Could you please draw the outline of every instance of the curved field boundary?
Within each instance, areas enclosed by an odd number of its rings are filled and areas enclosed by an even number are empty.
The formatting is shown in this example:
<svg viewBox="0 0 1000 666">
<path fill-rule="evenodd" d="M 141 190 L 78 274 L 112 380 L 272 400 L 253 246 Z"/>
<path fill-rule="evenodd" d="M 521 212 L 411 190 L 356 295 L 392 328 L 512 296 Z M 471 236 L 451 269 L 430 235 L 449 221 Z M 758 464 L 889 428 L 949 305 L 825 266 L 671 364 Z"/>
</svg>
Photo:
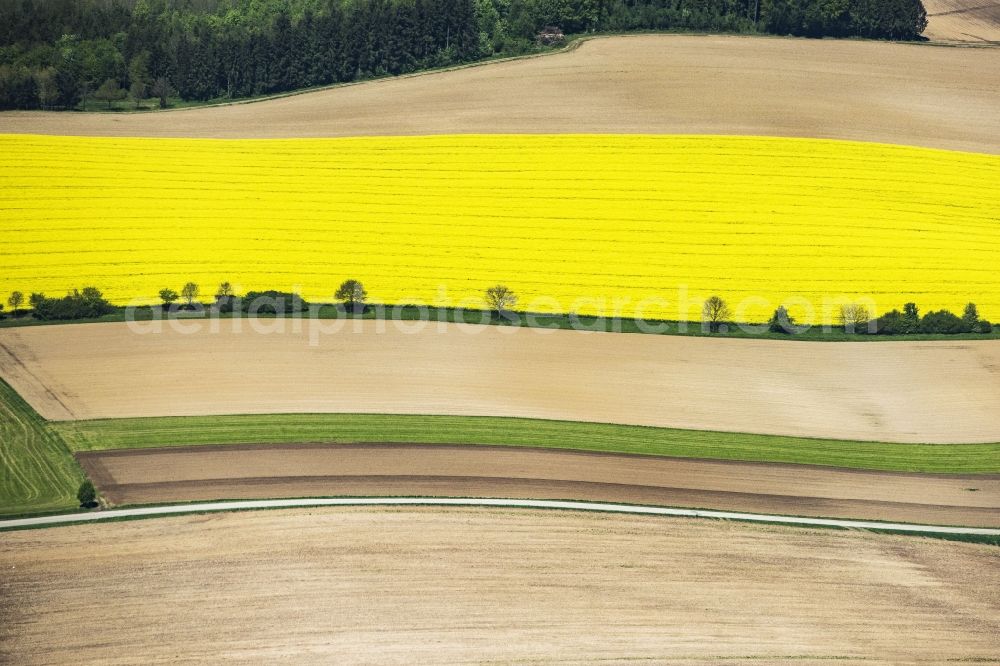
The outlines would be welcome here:
<svg viewBox="0 0 1000 666">
<path fill-rule="evenodd" d="M 388 79 L 254 103 L 195 109 L 179 113 L 120 114 L 17 112 L 0 114 L 0 132 L 77 135 L 241 138 L 406 135 L 458 133 L 653 133 L 754 134 L 831 137 L 1000 153 L 1000 115 L 996 103 L 995 72 L 1000 69 L 1000 51 L 935 48 L 879 42 L 763 38 L 724 36 L 638 35 L 590 40 L 572 52 L 405 78 Z"/>
<path fill-rule="evenodd" d="M 0 521 L 0 530 L 6 529 L 55 526 L 118 519 L 148 518 L 182 514 L 265 509 L 338 506 L 459 506 L 549 509 L 700 518 L 853 529 L 878 530 L 919 534 L 937 534 L 979 536 L 1000 536 L 1000 529 L 926 525 L 869 521 L 827 519 L 633 505 L 551 500 L 470 498 L 316 498 L 310 499 L 262 500 L 215 502 L 126 509 Z"/>
</svg>

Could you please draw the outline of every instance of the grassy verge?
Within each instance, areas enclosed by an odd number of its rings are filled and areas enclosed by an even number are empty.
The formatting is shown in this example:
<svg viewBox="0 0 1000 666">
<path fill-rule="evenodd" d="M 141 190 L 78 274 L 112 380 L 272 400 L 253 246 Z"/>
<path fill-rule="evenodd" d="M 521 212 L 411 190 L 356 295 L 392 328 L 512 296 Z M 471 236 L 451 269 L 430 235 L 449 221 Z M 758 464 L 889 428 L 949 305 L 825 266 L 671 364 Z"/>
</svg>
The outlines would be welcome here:
<svg viewBox="0 0 1000 666">
<path fill-rule="evenodd" d="M 342 414 L 266 415 L 113 419 L 51 423 L 52 427 L 74 451 L 240 443 L 357 442 L 397 442 L 479 444 L 517 446 L 714 459 L 820 465 L 859 469 L 937 473 L 1000 473 L 1000 443 L 947 445 L 876 443 L 745 434 L 512 418 Z"/>
<path fill-rule="evenodd" d="M 790 334 L 769 332 L 766 325 L 748 323 L 730 326 L 726 333 L 709 333 L 703 330 L 702 322 L 649 319 L 616 318 L 578 315 L 519 312 L 505 313 L 503 320 L 493 320 L 488 311 L 482 310 L 410 305 L 372 305 L 364 315 L 347 315 L 337 305 L 325 304 L 319 306 L 314 316 L 319 320 L 349 319 L 417 321 L 516 326 L 556 329 L 681 336 L 705 336 L 729 338 L 840 342 L 975 340 L 1000 339 L 1000 324 L 989 334 L 928 334 L 892 335 L 848 334 L 842 328 L 815 326 L 801 333 Z M 133 309 L 130 316 L 124 306 L 110 314 L 99 318 L 64 321 L 39 321 L 28 315 L 0 320 L 0 328 L 64 324 L 139 321 L 148 321 L 165 316 L 157 308 L 143 307 Z M 201 313 L 183 312 L 169 316 L 185 320 L 209 319 L 206 309 Z M 210 315 L 222 319 L 247 316 L 240 313 Z"/>
<path fill-rule="evenodd" d="M 9 385 L 0 380 L 0 516 L 13 517 L 22 514 L 61 511 L 77 508 L 76 492 L 84 474 L 71 455 L 64 441 Z"/>
</svg>

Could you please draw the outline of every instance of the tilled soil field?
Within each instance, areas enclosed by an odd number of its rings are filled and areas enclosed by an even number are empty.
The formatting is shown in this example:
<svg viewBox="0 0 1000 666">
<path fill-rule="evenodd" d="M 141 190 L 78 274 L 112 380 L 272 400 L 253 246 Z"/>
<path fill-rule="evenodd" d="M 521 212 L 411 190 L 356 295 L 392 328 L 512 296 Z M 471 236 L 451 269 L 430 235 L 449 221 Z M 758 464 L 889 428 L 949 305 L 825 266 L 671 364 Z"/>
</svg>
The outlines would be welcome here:
<svg viewBox="0 0 1000 666">
<path fill-rule="evenodd" d="M 282 413 L 369 413 L 520 417 L 887 442 L 971 443 L 1000 441 L 1000 341 L 823 343 L 625 334 L 391 321 L 220 320 L 163 325 L 161 332 L 136 333 L 125 324 L 106 323 L 0 329 L 0 375 L 45 418 L 59 420 L 126 417 Z"/>
<path fill-rule="evenodd" d="M 764 663 L 773 664 L 943 663 L 952 660 L 992 664 L 1000 651 L 1000 597 L 993 581 L 1000 572 L 1000 552 L 996 547 L 862 533 L 552 511 L 515 511 L 432 508 L 301 510 L 195 516 L 6 533 L 0 540 L 0 660 L 18 664 L 67 663 L 433 663 L 635 661 L 694 664 Z"/>
<path fill-rule="evenodd" d="M 161 113 L 121 114 L 18 112 L 0 114 L 0 132 L 98 136 L 156 136 L 241 138 L 498 133 L 617 133 L 740 134 L 852 139 L 994 153 L 1000 152 L 1000 115 L 996 101 L 1000 88 L 1000 50 L 949 49 L 879 42 L 736 37 L 647 35 L 595 39 L 568 53 L 355 85 L 255 103 Z"/>
<path fill-rule="evenodd" d="M 928 18 L 928 25 L 923 35 L 934 41 L 951 43 L 1000 46 L 1000 2 L 993 0 L 923 0 Z"/>
<path fill-rule="evenodd" d="M 491 497 L 596 500 L 798 515 L 991 527 L 1000 526 L 1000 475 L 951 476 L 860 471 L 789 465 L 693 460 L 507 447 L 381 444 L 367 445 L 307 445 L 194 447 L 78 453 L 77 458 L 105 497 L 115 505 L 220 499 L 322 496 L 406 496 Z"/>
</svg>

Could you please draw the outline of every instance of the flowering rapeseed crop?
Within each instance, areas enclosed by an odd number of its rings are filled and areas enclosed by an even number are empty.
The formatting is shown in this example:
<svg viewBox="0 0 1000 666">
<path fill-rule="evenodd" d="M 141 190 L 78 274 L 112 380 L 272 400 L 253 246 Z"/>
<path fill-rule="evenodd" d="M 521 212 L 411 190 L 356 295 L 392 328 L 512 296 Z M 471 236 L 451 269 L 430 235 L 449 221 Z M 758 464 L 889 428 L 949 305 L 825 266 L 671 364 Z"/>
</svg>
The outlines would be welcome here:
<svg viewBox="0 0 1000 666">
<path fill-rule="evenodd" d="M 57 295 L 73 287 L 95 285 L 114 302 L 156 302 L 159 289 L 196 281 L 207 294 L 222 280 L 244 289 L 299 289 L 308 300 L 329 300 L 343 278 L 361 279 L 375 301 L 481 305 L 484 288 L 503 282 L 520 294 L 520 308 L 697 319 L 703 298 L 714 293 L 727 298 L 740 319 L 762 320 L 784 301 L 801 319 L 826 319 L 838 299 L 868 299 L 880 311 L 913 299 L 924 308 L 960 309 L 967 300 L 978 301 L 983 316 L 1000 320 L 1000 156 L 838 141 L 740 137 L 632 136 L 447 136 L 443 137 L 269 140 L 107 139 L 0 135 L 0 295 L 16 289 Z"/>
</svg>

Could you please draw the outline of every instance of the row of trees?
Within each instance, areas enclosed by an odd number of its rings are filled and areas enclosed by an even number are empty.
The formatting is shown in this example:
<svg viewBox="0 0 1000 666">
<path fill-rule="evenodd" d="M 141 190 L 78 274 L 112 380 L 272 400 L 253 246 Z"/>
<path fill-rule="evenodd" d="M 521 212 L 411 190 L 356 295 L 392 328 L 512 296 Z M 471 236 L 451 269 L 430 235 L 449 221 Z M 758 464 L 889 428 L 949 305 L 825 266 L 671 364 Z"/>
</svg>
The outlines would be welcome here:
<svg viewBox="0 0 1000 666">
<path fill-rule="evenodd" d="M 838 318 L 841 326 L 846 333 L 889 335 L 928 334 L 989 334 L 994 330 L 991 322 L 980 317 L 977 306 L 973 303 L 966 304 L 961 318 L 947 310 L 930 311 L 921 317 L 917 305 L 911 302 L 904 305 L 903 311 L 895 309 L 876 318 L 867 306 L 859 304 L 845 304 L 841 306 Z M 703 308 L 703 321 L 709 331 L 717 331 L 731 323 L 731 311 L 727 303 L 720 296 L 713 296 L 705 301 Z M 805 328 L 796 323 L 786 307 L 779 305 L 768 322 L 768 330 L 775 333 L 795 334 Z"/>
<path fill-rule="evenodd" d="M 23 292 L 13 291 L 6 302 L 12 309 L 12 317 L 26 316 L 28 310 L 22 307 L 28 304 L 32 316 L 39 320 L 66 320 L 102 317 L 115 311 L 115 307 L 105 299 L 99 290 L 93 287 L 86 287 L 80 290 L 75 290 L 62 297 L 50 298 L 39 292 L 31 293 L 26 302 Z M 4 307 L 0 305 L 0 319 Z"/>
<path fill-rule="evenodd" d="M 990 334 L 993 330 L 992 323 L 981 317 L 974 302 L 966 305 L 960 317 L 945 309 L 927 312 L 922 317 L 916 303 L 904 304 L 902 311 L 894 309 L 876 318 L 867 306 L 859 304 L 846 304 L 841 307 L 838 319 L 845 332 L 885 335 L 930 334 Z M 95 318 L 110 314 L 116 310 L 95 287 L 86 287 L 81 290 L 75 290 L 60 298 L 48 298 L 42 293 L 33 293 L 26 299 L 23 292 L 13 291 L 7 301 L 15 318 L 30 313 L 37 319 L 44 320 Z M 221 312 L 232 312 L 237 309 L 248 314 L 291 314 L 305 312 L 310 305 L 297 294 L 272 290 L 249 292 L 242 297 L 237 295 L 231 283 L 223 281 L 215 292 L 213 306 Z M 159 291 L 163 309 L 200 310 L 200 286 L 188 281 L 178 292 L 168 287 Z M 703 303 L 702 323 L 709 332 L 725 331 L 732 322 L 732 312 L 727 302 L 714 294 Z M 355 279 L 347 279 L 339 286 L 334 295 L 346 312 L 360 314 L 365 312 L 368 294 L 362 283 Z M 499 318 L 513 309 L 519 301 L 516 293 L 505 285 L 499 284 L 486 289 L 483 299 L 495 318 Z M 808 328 L 798 324 L 785 306 L 778 306 L 767 324 L 771 332 L 793 334 Z M 4 308 L 0 304 L 0 318 Z"/>
<path fill-rule="evenodd" d="M 214 298 L 214 306 L 222 312 L 232 312 L 238 305 L 243 312 L 251 312 L 257 314 L 282 314 L 302 312 L 308 308 L 308 303 L 296 294 L 276 291 L 252 291 L 241 297 L 236 295 L 230 282 L 223 282 L 219 287 Z M 345 311 L 350 313 L 361 314 L 365 312 L 368 294 L 362 283 L 354 278 L 343 281 L 334 294 L 334 298 L 341 302 Z M 495 316 L 499 316 L 510 310 L 517 302 L 517 296 L 509 287 L 499 284 L 485 290 L 485 301 Z M 197 309 L 195 302 L 200 293 L 200 288 L 195 282 L 187 282 L 179 293 L 169 288 L 162 289 L 159 293 L 163 310 L 172 309 L 180 297 L 186 302 L 182 307 L 191 310 Z"/>
<path fill-rule="evenodd" d="M 236 294 L 233 286 L 228 282 L 224 282 L 219 285 L 214 296 L 213 306 L 221 312 L 228 313 L 238 308 L 243 312 L 258 314 L 285 314 L 302 312 L 308 309 L 309 304 L 297 294 L 272 290 L 264 291 L 251 291 L 241 297 Z M 163 310 L 173 309 L 177 301 L 182 298 L 185 302 L 180 308 L 190 310 L 200 309 L 201 304 L 196 302 L 201 292 L 199 285 L 193 282 L 187 282 L 179 293 L 167 287 L 159 291 Z M 361 282 L 351 279 L 343 282 L 335 293 L 335 298 L 343 302 L 345 309 L 351 312 L 363 312 L 368 295 Z"/>
<path fill-rule="evenodd" d="M 513 55 L 537 49 L 536 37 L 544 26 L 557 26 L 567 33 L 680 29 L 808 35 L 860 36 L 895 39 L 916 38 L 927 24 L 921 0 L 602 0 L 199 0 L 11 0 L 0 2 L 0 109 L 75 108 L 93 98 L 110 106 L 130 94 L 136 104 L 152 96 L 164 107 L 175 92 L 184 100 L 245 97 L 385 75 L 392 75 L 501 55 Z"/>
</svg>

